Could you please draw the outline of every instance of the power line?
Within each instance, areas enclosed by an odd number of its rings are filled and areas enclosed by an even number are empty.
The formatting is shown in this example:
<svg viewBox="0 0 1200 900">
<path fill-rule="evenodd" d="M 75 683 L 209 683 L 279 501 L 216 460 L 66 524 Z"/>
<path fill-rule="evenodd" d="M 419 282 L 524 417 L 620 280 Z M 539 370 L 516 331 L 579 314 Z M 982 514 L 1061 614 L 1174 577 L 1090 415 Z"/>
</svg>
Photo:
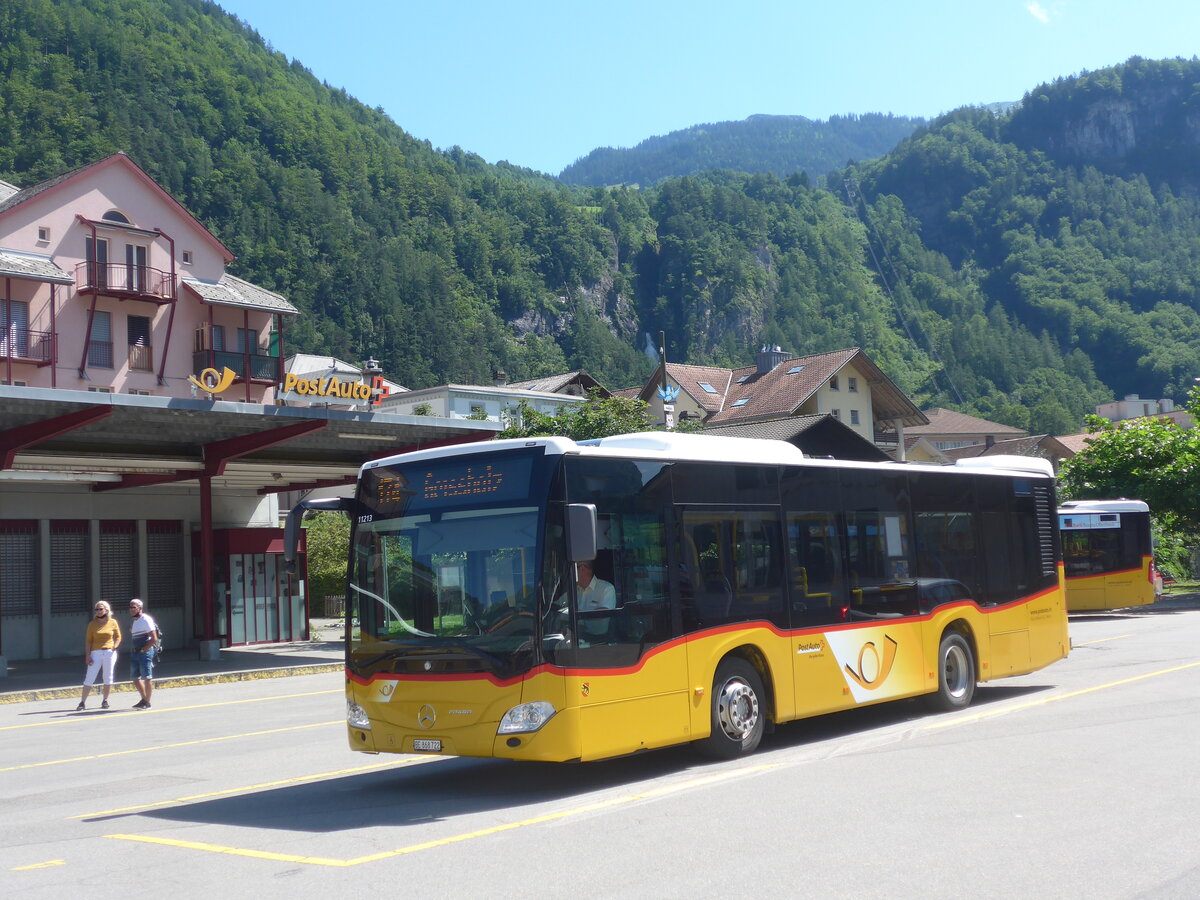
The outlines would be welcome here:
<svg viewBox="0 0 1200 900">
<path fill-rule="evenodd" d="M 928 353 L 934 359 L 950 390 L 960 405 L 965 402 L 935 346 L 920 322 L 919 309 L 914 302 L 914 325 L 921 331 L 924 341 L 919 341 L 910 326 L 902 305 L 889 284 L 871 238 L 872 233 L 878 242 L 897 285 L 901 280 L 882 236 L 872 220 L 870 213 L 856 181 L 851 175 L 844 178 L 844 188 L 853 213 L 867 231 L 867 248 L 883 289 L 891 301 L 901 324 L 913 345 L 919 347 L 924 344 Z M 858 209 L 859 201 L 864 207 L 862 216 Z"/>
</svg>

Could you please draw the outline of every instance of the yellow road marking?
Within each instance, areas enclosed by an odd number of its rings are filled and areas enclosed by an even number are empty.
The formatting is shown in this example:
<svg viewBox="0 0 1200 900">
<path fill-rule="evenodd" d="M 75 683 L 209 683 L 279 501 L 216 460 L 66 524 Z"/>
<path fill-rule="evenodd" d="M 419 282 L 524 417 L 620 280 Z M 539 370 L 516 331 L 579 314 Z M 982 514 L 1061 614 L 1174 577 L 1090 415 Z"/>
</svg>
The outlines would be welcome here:
<svg viewBox="0 0 1200 900">
<path fill-rule="evenodd" d="M 25 871 L 38 869 L 55 867 L 65 865 L 65 860 L 59 859 L 17 867 L 13 867 L 10 871 Z"/>
<path fill-rule="evenodd" d="M 358 767 L 350 768 L 239 787 L 215 791 L 152 803 L 72 816 L 71 819 L 86 819 L 125 814 L 136 811 L 169 806 L 180 803 L 194 802 L 229 795 L 314 781 L 319 779 L 337 777 L 391 767 L 399 768 L 453 758 L 454 757 L 426 757 L 402 760 L 398 762 L 395 760 Z"/>
<path fill-rule="evenodd" d="M 625 795 L 525 819 L 356 858 L 340 859 L 268 852 L 206 843 L 128 834 L 109 834 L 108 838 L 268 860 L 331 867 L 349 867 L 396 857 L 526 827 L 564 819 L 640 801 L 656 799 L 693 788 L 717 783 L 780 767 L 780 764 L 764 764 L 758 766 L 737 768 L 733 770 L 633 794 Z"/>
<path fill-rule="evenodd" d="M 0 773 L 19 770 L 63 764 L 82 762 L 169 749 L 213 743 L 244 738 L 268 735 L 341 724 L 344 720 L 339 719 L 330 721 L 245 733 L 152 746 L 70 758 L 17 765 L 0 768 Z"/>
<path fill-rule="evenodd" d="M 1127 638 L 1133 636 L 1129 634 L 1125 634 L 1107 638 L 1103 638 L 1085 642 L 1078 643 L 1072 642 L 1072 647 L 1079 647 Z"/>
<path fill-rule="evenodd" d="M 150 715 L 216 707 L 290 699 L 329 694 L 342 694 L 345 690 L 339 689 L 327 690 L 279 695 L 270 697 L 254 698 L 181 706 L 173 706 L 146 710 L 130 711 L 126 713 L 109 713 L 103 716 L 93 717 L 107 720 L 129 716 L 146 717 Z M 4 731 L 56 725 L 79 721 L 74 715 L 64 718 L 16 725 L 0 726 L 0 731 Z"/>
<path fill-rule="evenodd" d="M 1003 708 L 983 710 L 972 715 L 956 716 L 944 722 L 936 722 L 923 726 L 922 730 L 933 730 L 981 720 L 1081 696 L 1099 691 L 1121 686 L 1164 675 L 1199 667 L 1200 660 L 1164 669 L 1062 694 L 1039 698 L 1010 705 Z"/>
</svg>

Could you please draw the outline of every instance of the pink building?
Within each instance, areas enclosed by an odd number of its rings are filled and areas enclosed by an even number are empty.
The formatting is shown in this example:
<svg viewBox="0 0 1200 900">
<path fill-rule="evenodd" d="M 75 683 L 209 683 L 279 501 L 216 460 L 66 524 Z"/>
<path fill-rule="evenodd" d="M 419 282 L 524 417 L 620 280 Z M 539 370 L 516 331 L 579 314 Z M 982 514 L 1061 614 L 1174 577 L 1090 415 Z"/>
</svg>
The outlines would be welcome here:
<svg viewBox="0 0 1200 900">
<path fill-rule="evenodd" d="M 228 249 L 124 154 L 118 154 L 22 190 L 0 183 L 0 382 L 11 385 L 172 397 L 193 397 L 198 392 L 192 380 L 208 370 L 233 372 L 222 388 L 222 398 L 269 404 L 282 377 L 282 319 L 299 313 L 285 298 L 224 272 L 234 258 Z M 206 384 L 216 387 L 222 383 L 210 373 Z"/>
<path fill-rule="evenodd" d="M 225 273 L 233 257 L 227 248 L 126 156 L 119 154 L 24 189 L 0 182 L 0 679 L 9 661 L 78 655 L 81 635 L 97 599 L 122 612 L 131 596 L 144 599 L 173 647 L 187 646 L 210 658 L 226 646 L 306 639 L 310 609 L 303 561 L 294 574 L 283 565 L 280 498 L 353 485 L 364 462 L 407 450 L 491 438 L 501 424 L 394 414 L 372 402 L 391 388 L 377 368 L 284 372 L 283 323 L 299 311 L 283 297 Z"/>
</svg>

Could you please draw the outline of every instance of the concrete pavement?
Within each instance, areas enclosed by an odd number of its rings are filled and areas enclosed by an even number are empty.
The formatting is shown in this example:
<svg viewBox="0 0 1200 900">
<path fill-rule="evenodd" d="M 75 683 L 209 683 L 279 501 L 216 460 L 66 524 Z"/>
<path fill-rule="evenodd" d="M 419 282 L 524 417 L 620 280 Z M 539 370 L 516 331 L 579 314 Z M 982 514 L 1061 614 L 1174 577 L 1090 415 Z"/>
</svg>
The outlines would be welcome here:
<svg viewBox="0 0 1200 900">
<path fill-rule="evenodd" d="M 312 620 L 312 631 L 320 640 L 221 649 L 219 660 L 201 660 L 196 648 L 166 649 L 161 663 L 155 665 L 155 691 L 173 687 L 339 671 L 344 667 L 344 647 L 341 623 L 334 620 Z M 0 679 L 0 704 L 17 703 L 79 696 L 86 667 L 81 656 L 60 659 L 9 661 L 7 677 Z M 129 652 L 123 651 L 118 661 L 113 693 L 135 692 L 129 678 Z M 99 706 L 102 685 L 98 682 L 92 690 L 88 706 Z"/>
</svg>

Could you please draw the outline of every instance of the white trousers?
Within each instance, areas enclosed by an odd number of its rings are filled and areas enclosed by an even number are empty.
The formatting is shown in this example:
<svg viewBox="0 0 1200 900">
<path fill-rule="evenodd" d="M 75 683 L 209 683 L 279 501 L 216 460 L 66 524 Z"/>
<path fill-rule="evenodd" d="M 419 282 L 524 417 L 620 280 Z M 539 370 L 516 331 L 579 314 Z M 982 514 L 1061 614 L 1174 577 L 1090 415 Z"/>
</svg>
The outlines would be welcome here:
<svg viewBox="0 0 1200 900">
<path fill-rule="evenodd" d="M 113 683 L 115 667 L 117 656 L 117 650 L 112 649 L 91 650 L 92 663 L 88 667 L 83 684 L 88 687 L 94 684 L 98 675 L 103 672 L 103 684 L 109 685 Z"/>
</svg>

